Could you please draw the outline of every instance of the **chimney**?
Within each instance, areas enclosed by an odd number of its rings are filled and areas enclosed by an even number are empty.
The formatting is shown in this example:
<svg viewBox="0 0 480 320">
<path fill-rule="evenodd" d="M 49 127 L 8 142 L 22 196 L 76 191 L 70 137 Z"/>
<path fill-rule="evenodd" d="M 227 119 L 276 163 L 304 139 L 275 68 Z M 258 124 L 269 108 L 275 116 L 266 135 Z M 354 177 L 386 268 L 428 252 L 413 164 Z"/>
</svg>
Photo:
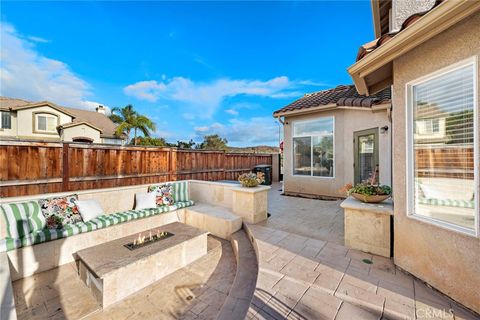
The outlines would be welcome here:
<svg viewBox="0 0 480 320">
<path fill-rule="evenodd" d="M 96 112 L 104 114 L 106 113 L 106 110 L 104 106 L 100 105 L 96 108 Z"/>
</svg>

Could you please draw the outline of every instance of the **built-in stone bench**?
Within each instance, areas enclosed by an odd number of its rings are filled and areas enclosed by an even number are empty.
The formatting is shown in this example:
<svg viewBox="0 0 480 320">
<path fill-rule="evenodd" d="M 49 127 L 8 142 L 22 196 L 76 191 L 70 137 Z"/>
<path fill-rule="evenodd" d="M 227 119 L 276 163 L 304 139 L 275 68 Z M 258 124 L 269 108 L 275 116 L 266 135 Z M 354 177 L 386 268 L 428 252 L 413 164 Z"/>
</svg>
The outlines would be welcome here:
<svg viewBox="0 0 480 320">
<path fill-rule="evenodd" d="M 341 206 L 344 210 L 345 246 L 351 248 L 386 257 L 391 257 L 391 232 L 393 209 L 393 204 L 391 200 L 386 200 L 380 203 L 364 203 L 352 197 L 349 197 L 342 202 Z"/>
<path fill-rule="evenodd" d="M 210 205 L 208 204 L 196 203 L 198 204 L 185 210 L 185 223 L 203 230 L 207 230 L 214 235 L 224 239 L 229 239 L 230 236 L 242 228 L 242 218 L 234 214 L 228 209 L 224 207 Z"/>
<path fill-rule="evenodd" d="M 237 263 L 237 269 L 234 281 L 226 300 L 217 316 L 217 320 L 245 319 L 255 292 L 258 273 L 258 264 L 255 251 L 245 231 L 241 230 L 232 235 L 230 239 Z"/>
</svg>

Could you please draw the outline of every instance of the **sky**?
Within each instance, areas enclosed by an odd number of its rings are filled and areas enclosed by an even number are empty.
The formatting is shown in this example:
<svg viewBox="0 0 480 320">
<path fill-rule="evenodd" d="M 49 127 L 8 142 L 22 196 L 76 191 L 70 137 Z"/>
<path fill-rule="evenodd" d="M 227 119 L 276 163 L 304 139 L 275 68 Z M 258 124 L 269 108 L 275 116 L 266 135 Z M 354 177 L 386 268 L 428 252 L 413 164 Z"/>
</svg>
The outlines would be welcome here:
<svg viewBox="0 0 480 320">
<path fill-rule="evenodd" d="M 354 62 L 358 47 L 374 38 L 369 0 L 359 1 L 273 2 L 127 2 L 103 1 L 69 2 L 63 1 L 41 2 L 2 2 L 0 9 L 0 95 L 34 101 L 47 100 L 64 106 L 94 110 L 100 104 L 113 108 L 132 104 L 138 112 L 149 117 L 156 123 L 157 129 L 152 135 L 172 141 L 193 139 L 199 142 L 204 135 L 215 133 L 227 138 L 231 146 L 278 145 L 279 124 L 274 121 L 272 113 L 305 94 L 353 82 L 345 69 Z"/>
</svg>

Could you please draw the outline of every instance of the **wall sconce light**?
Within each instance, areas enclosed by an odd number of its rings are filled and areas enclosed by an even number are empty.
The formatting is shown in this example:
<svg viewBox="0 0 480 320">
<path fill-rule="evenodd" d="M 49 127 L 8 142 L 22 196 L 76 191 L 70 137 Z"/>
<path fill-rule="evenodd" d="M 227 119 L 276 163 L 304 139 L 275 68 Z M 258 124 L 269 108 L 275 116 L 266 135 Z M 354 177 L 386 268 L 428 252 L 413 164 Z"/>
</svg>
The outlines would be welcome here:
<svg viewBox="0 0 480 320">
<path fill-rule="evenodd" d="M 388 132 L 389 128 L 388 126 L 384 126 L 380 128 L 380 132 L 384 134 Z"/>
</svg>

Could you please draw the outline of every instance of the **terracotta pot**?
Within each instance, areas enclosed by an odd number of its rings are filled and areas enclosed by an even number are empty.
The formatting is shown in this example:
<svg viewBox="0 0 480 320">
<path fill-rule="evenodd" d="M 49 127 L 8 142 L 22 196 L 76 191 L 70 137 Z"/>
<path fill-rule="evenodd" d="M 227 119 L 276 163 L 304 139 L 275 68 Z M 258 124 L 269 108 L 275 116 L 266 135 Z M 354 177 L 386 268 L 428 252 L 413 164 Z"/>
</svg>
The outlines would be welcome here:
<svg viewBox="0 0 480 320">
<path fill-rule="evenodd" d="M 357 193 L 352 193 L 351 195 L 356 199 L 365 203 L 379 203 L 391 197 L 389 196 L 391 195 L 365 195 Z"/>
</svg>

